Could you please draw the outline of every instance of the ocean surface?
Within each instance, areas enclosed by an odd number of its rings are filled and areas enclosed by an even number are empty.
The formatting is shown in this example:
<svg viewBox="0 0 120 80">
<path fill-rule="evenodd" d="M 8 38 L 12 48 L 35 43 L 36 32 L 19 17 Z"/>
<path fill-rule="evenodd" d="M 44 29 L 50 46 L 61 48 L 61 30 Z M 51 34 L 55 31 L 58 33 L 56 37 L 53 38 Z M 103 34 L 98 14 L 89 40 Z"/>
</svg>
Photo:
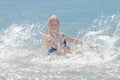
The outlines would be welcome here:
<svg viewBox="0 0 120 80">
<path fill-rule="evenodd" d="M 0 80 L 120 80 L 120 0 L 0 0 Z M 71 44 L 70 46 L 74 51 L 67 55 L 63 56 L 47 55 L 47 52 L 43 46 L 42 39 L 44 36 L 46 25 L 48 18 L 53 14 L 58 16 L 60 21 L 61 26 L 60 30 L 67 35 L 89 43 L 95 48 L 90 49 L 86 46 L 85 42 L 83 46 Z M 84 55 L 84 56 L 75 53 L 80 50 Z"/>
</svg>

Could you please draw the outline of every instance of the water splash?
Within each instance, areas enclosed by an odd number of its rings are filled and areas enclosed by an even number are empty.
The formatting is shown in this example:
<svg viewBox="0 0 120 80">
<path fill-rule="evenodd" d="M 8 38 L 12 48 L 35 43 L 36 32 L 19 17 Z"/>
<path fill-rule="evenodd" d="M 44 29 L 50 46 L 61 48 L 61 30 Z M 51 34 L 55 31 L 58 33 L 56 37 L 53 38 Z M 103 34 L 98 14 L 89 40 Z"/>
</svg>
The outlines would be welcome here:
<svg viewBox="0 0 120 80">
<path fill-rule="evenodd" d="M 103 79 L 107 80 L 110 79 L 114 79 L 119 80 L 120 78 L 119 74 L 120 68 L 120 32 L 120 16 L 118 15 L 114 15 L 110 16 L 102 16 L 98 19 L 94 20 L 90 27 L 88 32 L 86 32 L 81 39 L 87 42 L 89 42 L 94 46 L 93 50 L 89 49 L 86 45 L 80 46 L 81 45 L 76 46 L 72 45 L 74 50 L 79 51 L 79 50 L 83 52 L 84 53 L 84 57 L 82 57 L 74 51 L 70 54 L 65 56 L 57 56 L 53 55 L 47 56 L 42 44 L 42 39 L 44 34 L 44 30 L 45 26 L 40 24 L 27 25 L 23 25 L 13 24 L 11 25 L 6 29 L 2 31 L 1 30 L 0 39 L 0 79 L 13 79 L 17 80 L 22 79 L 30 79 L 28 80 L 35 79 L 47 79 L 49 78 L 50 80 L 57 79 L 61 79 L 66 80 L 70 79 L 75 80 L 75 79 L 86 80 L 91 80 L 89 79 L 95 80 L 99 80 Z M 79 38 L 80 32 L 79 32 L 77 37 Z"/>
<path fill-rule="evenodd" d="M 5 57 L 9 57 L 8 56 L 11 52 L 12 56 L 16 54 L 17 55 L 18 53 L 22 54 L 22 53 L 24 54 L 22 50 L 29 51 L 29 49 L 35 48 L 33 49 L 39 48 L 43 45 L 41 45 L 42 43 L 42 39 L 43 35 L 39 33 L 45 32 L 44 31 L 44 25 L 39 24 L 27 25 L 21 26 L 17 24 L 13 24 L 11 25 L 6 29 L 2 31 L 1 30 L 0 39 L 0 44 L 1 54 L 5 55 Z M 31 51 L 32 53 L 32 50 Z"/>
</svg>

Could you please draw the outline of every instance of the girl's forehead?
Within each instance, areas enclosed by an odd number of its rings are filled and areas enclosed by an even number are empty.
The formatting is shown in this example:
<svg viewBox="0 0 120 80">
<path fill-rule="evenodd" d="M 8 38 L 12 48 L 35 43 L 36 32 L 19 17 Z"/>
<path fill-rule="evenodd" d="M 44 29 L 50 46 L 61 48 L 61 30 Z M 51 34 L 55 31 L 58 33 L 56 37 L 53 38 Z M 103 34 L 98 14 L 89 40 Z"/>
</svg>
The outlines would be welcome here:
<svg viewBox="0 0 120 80">
<path fill-rule="evenodd" d="M 48 22 L 58 22 L 58 20 L 52 19 Z"/>
</svg>

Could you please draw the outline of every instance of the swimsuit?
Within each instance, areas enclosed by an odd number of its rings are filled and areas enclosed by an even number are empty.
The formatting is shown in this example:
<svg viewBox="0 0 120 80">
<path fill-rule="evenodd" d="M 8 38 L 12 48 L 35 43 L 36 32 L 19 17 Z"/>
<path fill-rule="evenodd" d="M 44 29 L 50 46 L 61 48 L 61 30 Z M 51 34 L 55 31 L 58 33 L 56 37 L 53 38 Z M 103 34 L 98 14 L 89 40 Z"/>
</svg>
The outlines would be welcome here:
<svg viewBox="0 0 120 80">
<path fill-rule="evenodd" d="M 63 33 L 61 37 L 62 38 L 52 37 L 54 41 L 58 44 L 60 45 L 58 46 L 67 46 L 67 43 L 65 39 Z M 50 47 L 50 49 L 48 51 L 48 55 L 49 55 L 54 52 L 58 50 L 59 49 L 53 48 L 55 47 Z"/>
<path fill-rule="evenodd" d="M 52 46 L 49 50 L 48 56 L 51 52 L 52 53 L 54 52 L 57 51 L 57 49 L 53 47 Z"/>
</svg>

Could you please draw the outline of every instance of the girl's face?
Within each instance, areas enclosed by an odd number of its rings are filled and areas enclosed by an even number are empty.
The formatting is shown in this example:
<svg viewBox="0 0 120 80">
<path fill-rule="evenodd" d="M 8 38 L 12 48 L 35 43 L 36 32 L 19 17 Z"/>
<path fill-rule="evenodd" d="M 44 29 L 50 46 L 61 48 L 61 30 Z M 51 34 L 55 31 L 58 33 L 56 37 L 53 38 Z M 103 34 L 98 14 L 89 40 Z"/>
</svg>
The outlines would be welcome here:
<svg viewBox="0 0 120 80">
<path fill-rule="evenodd" d="M 51 20 L 48 25 L 49 32 L 51 33 L 55 33 L 59 32 L 59 22 L 56 20 Z"/>
</svg>

